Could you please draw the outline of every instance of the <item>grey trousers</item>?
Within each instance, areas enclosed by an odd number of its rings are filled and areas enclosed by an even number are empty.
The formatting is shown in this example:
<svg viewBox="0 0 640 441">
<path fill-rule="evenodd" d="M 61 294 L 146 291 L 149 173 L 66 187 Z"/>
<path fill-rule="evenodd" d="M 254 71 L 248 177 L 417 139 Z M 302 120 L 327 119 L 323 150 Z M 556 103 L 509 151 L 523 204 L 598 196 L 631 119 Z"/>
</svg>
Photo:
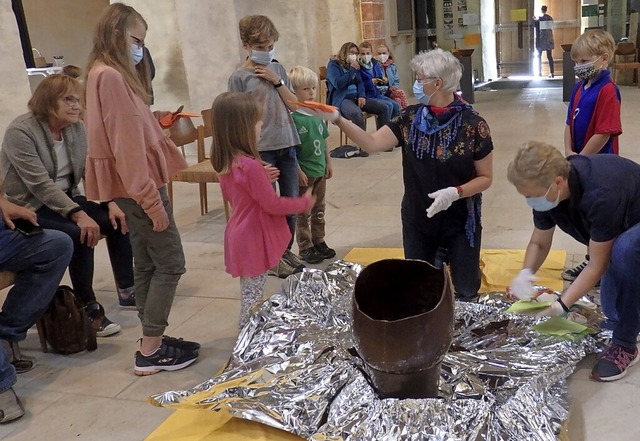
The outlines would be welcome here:
<svg viewBox="0 0 640 441">
<path fill-rule="evenodd" d="M 125 214 L 130 232 L 130 238 L 134 259 L 134 272 L 136 304 L 144 336 L 153 337 L 162 336 L 168 324 L 168 318 L 174 298 L 177 285 L 181 275 L 185 273 L 185 260 L 180 235 L 174 220 L 171 206 L 168 197 L 166 187 L 161 187 L 160 192 L 164 207 L 167 211 L 170 223 L 168 228 L 161 232 L 153 232 L 153 223 L 141 207 L 134 200 L 126 198 L 119 198 L 114 200 Z"/>
</svg>

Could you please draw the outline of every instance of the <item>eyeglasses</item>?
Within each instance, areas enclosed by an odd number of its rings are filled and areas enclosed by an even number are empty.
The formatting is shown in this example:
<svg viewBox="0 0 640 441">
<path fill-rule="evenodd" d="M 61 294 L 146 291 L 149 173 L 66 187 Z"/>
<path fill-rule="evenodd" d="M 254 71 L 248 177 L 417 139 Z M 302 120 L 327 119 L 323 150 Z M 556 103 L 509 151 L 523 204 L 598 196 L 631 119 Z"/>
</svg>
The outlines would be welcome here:
<svg viewBox="0 0 640 441">
<path fill-rule="evenodd" d="M 416 80 L 419 84 L 424 85 L 429 84 L 435 80 L 437 80 L 437 77 L 428 77 L 426 78 L 416 78 Z"/>
<path fill-rule="evenodd" d="M 76 106 L 81 107 L 82 105 L 79 99 L 73 96 L 66 96 L 62 98 L 64 99 L 63 100 L 68 106 L 72 107 Z"/>
<path fill-rule="evenodd" d="M 140 48 L 144 47 L 145 45 L 144 41 L 130 34 L 128 35 L 133 39 L 134 43 L 135 44 Z"/>
</svg>

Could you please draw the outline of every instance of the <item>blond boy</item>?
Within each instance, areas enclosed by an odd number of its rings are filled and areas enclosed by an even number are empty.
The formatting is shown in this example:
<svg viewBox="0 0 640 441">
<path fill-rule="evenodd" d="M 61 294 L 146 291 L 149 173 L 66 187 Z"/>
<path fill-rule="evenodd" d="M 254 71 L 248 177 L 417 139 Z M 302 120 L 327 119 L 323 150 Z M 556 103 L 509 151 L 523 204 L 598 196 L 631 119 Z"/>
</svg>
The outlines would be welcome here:
<svg viewBox="0 0 640 441">
<path fill-rule="evenodd" d="M 304 194 L 310 188 L 317 199 L 310 213 L 298 215 L 296 227 L 296 235 L 300 257 L 307 263 L 318 263 L 325 259 L 335 258 L 336 252 L 327 246 L 324 240 L 325 234 L 325 206 L 326 180 L 331 178 L 332 172 L 330 157 L 326 147 L 326 139 L 329 135 L 326 123 L 322 120 L 305 112 L 302 107 L 291 114 L 301 141 L 297 149 L 299 184 L 299 193 Z M 306 67 L 296 66 L 289 72 L 289 78 L 298 101 L 315 101 L 318 81 L 316 73 Z"/>
</svg>

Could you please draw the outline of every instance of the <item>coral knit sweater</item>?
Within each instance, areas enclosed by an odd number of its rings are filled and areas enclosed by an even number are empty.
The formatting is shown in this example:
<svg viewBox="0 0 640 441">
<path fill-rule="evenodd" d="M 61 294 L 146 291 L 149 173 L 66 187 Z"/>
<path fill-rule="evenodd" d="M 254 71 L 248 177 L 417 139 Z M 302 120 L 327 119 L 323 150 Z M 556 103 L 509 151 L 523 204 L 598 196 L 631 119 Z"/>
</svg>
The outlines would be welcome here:
<svg viewBox="0 0 640 441">
<path fill-rule="evenodd" d="M 160 210 L 164 210 L 159 191 L 177 171 L 188 165 L 175 145 L 164 132 L 148 106 L 132 90 L 118 71 L 101 63 L 96 63 L 88 73 L 86 96 L 87 105 L 85 121 L 87 130 L 88 150 L 85 177 L 85 189 L 87 197 L 92 200 L 107 201 L 116 198 L 130 198 L 136 201 L 151 218 Z"/>
</svg>

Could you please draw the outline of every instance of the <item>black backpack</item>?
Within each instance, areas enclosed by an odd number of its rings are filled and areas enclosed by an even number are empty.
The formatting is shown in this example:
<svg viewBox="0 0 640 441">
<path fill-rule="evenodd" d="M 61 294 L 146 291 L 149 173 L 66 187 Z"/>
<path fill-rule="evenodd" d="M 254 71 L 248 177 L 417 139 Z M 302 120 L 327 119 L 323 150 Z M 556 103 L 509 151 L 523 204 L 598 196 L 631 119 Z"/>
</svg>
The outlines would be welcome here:
<svg viewBox="0 0 640 441">
<path fill-rule="evenodd" d="M 37 327 L 41 345 L 43 352 L 48 352 L 47 343 L 53 351 L 62 354 L 72 354 L 86 350 L 92 351 L 97 348 L 96 332 L 91 325 L 89 318 L 73 290 L 65 285 L 60 285 L 57 290 L 49 306 L 37 323 Z"/>
</svg>

